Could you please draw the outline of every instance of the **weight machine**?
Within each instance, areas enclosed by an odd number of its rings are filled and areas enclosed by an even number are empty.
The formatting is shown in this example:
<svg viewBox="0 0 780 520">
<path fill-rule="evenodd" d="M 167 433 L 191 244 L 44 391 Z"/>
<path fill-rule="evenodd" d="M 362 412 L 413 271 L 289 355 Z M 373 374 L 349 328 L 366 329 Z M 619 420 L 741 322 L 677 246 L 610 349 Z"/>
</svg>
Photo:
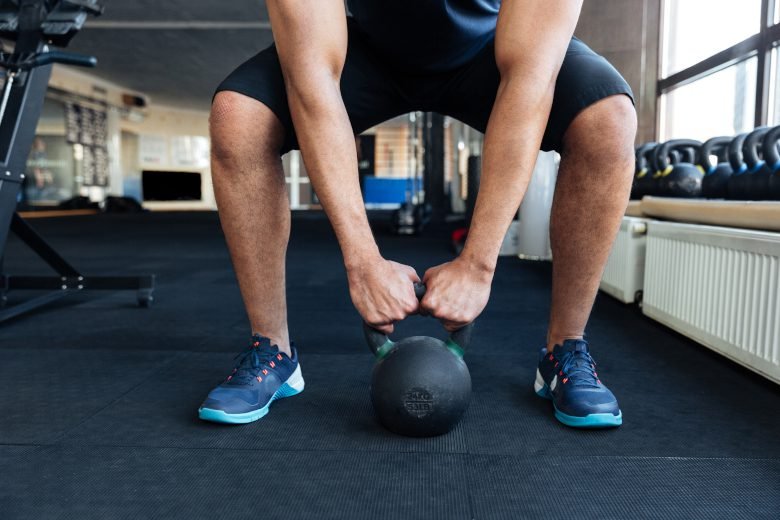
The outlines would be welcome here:
<svg viewBox="0 0 780 520">
<path fill-rule="evenodd" d="M 98 0 L 0 0 L 0 38 L 15 41 L 13 53 L 0 52 L 0 65 L 5 71 L 5 81 L 0 99 L 0 323 L 71 294 L 85 290 L 136 290 L 139 305 L 149 307 L 153 299 L 154 276 L 86 276 L 69 263 L 30 226 L 16 211 L 17 200 L 25 177 L 26 165 L 54 63 L 88 67 L 94 67 L 97 63 L 94 57 L 50 49 L 50 46 L 65 47 L 84 24 L 89 15 L 100 15 L 103 9 Z M 56 272 L 54 276 L 20 276 L 6 274 L 3 269 L 3 260 L 9 231 L 13 233 Z M 10 307 L 6 306 L 8 290 L 46 290 L 50 292 Z"/>
</svg>

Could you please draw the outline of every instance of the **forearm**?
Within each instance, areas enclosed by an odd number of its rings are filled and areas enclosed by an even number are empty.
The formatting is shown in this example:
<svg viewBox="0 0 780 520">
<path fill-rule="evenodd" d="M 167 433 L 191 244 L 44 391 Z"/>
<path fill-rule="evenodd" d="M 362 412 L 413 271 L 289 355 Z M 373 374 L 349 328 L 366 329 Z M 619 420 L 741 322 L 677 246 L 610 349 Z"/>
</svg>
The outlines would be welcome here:
<svg viewBox="0 0 780 520">
<path fill-rule="evenodd" d="M 486 132 L 483 153 L 481 185 L 463 257 L 473 266 L 491 273 L 495 267 L 502 240 L 523 197 L 531 177 L 551 108 L 556 80 L 579 15 L 582 0 L 503 0 L 497 22 L 495 42 L 496 63 L 502 78 Z"/>
<path fill-rule="evenodd" d="M 299 144 L 312 183 L 333 226 L 347 265 L 377 258 L 378 251 L 367 220 L 359 187 L 355 141 L 341 95 L 339 83 L 346 57 L 348 38 L 343 0 L 268 0 L 267 5 L 288 96 L 288 103 Z"/>
<path fill-rule="evenodd" d="M 288 98 L 298 140 L 311 182 L 335 231 L 347 266 L 377 257 L 379 253 L 368 222 L 359 185 L 357 161 L 354 136 L 340 95 L 338 78 L 329 77 L 321 81 L 312 81 L 313 85 L 297 89 L 288 88 Z"/>
<path fill-rule="evenodd" d="M 549 114 L 554 88 L 554 75 L 542 80 L 527 81 L 528 76 L 519 72 L 501 81 L 484 139 L 482 172 L 477 200 L 467 241 L 461 256 L 478 268 L 491 273 L 495 268 L 502 241 L 524 195 L 531 177 Z"/>
</svg>

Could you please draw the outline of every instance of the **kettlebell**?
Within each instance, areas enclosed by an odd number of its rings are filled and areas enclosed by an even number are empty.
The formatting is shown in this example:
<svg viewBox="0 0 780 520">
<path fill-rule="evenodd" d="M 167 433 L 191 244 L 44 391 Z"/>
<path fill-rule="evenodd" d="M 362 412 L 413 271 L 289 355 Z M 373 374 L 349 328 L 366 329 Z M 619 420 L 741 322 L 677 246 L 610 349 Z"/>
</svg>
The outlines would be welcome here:
<svg viewBox="0 0 780 520">
<path fill-rule="evenodd" d="M 656 156 L 658 149 L 661 145 L 659 143 L 651 152 L 652 155 L 649 156 L 649 162 L 652 166 L 652 173 L 650 181 L 648 183 L 648 187 L 646 195 L 651 196 L 663 196 L 664 194 L 662 190 L 662 178 L 664 174 L 664 170 L 660 169 L 657 160 Z M 677 150 L 670 150 L 667 156 L 670 164 L 673 165 L 679 163 L 681 159 L 681 153 Z"/>
<path fill-rule="evenodd" d="M 778 141 L 780 141 L 780 126 L 776 126 L 765 135 L 763 145 L 763 154 L 766 170 L 768 174 L 766 194 L 766 199 L 771 200 L 780 200 L 780 152 L 778 152 Z"/>
<path fill-rule="evenodd" d="M 363 323 L 365 340 L 376 359 L 372 372 L 370 391 L 372 405 L 381 424 L 390 431 L 401 435 L 415 437 L 427 437 L 441 435 L 448 432 L 457 425 L 469 405 L 471 393 L 471 380 L 469 371 L 463 359 L 463 355 L 470 342 L 473 323 L 451 334 L 446 342 L 439 339 L 425 336 L 409 337 L 393 343 L 386 335 Z M 423 284 L 415 284 L 415 293 L 421 301 L 426 289 Z"/>
<path fill-rule="evenodd" d="M 737 178 L 748 169 L 742 156 L 742 146 L 747 136 L 747 131 L 734 137 L 729 144 L 728 154 L 731 167 L 731 175 L 727 184 L 726 194 L 728 199 L 735 200 L 740 200 L 740 195 L 739 191 L 741 179 Z"/>
<path fill-rule="evenodd" d="M 659 195 L 672 197 L 693 198 L 700 197 L 703 175 L 702 171 L 693 164 L 696 160 L 696 153 L 701 146 L 701 142 L 689 139 L 674 139 L 666 142 L 657 147 L 655 156 L 658 169 L 661 173 L 660 178 Z M 682 157 L 679 162 L 675 164 L 668 158 L 673 150 L 678 150 Z"/>
<path fill-rule="evenodd" d="M 749 196 L 747 189 L 747 178 L 749 166 L 744 155 L 744 145 L 747 138 L 751 133 L 759 132 L 758 137 L 762 137 L 767 130 L 767 127 L 758 127 L 751 132 L 747 132 L 737 135 L 729 145 L 728 154 L 733 173 L 728 182 L 728 198 L 734 200 L 748 200 Z"/>
<path fill-rule="evenodd" d="M 697 165 L 702 171 L 704 175 L 702 181 L 702 196 L 706 198 L 715 199 L 727 198 L 728 180 L 732 173 L 731 166 L 727 158 L 728 145 L 734 137 L 722 136 L 719 137 L 714 137 L 704 142 L 699 150 L 699 156 L 697 161 Z M 710 157 L 715 154 L 717 158 L 716 164 L 712 164 Z"/>
<path fill-rule="evenodd" d="M 741 190 L 746 200 L 764 200 L 768 197 L 769 181 L 772 172 L 763 159 L 763 141 L 769 130 L 770 129 L 762 127 L 751 132 L 746 137 L 742 147 L 743 155 L 743 159 L 747 168 L 743 175 L 741 180 L 742 184 Z"/>
<path fill-rule="evenodd" d="M 640 200 L 643 196 L 648 194 L 649 185 L 652 181 L 652 175 L 655 171 L 654 165 L 651 165 L 648 157 L 652 155 L 652 151 L 658 144 L 654 142 L 649 142 L 643 144 L 636 148 L 635 153 L 635 174 L 630 197 L 631 200 Z"/>
</svg>

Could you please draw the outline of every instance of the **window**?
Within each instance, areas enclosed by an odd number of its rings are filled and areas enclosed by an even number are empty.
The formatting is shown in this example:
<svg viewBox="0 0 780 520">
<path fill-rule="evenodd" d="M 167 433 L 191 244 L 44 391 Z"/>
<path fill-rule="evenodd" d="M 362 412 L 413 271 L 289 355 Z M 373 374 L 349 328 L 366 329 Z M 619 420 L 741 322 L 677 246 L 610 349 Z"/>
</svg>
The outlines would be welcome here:
<svg viewBox="0 0 780 520">
<path fill-rule="evenodd" d="M 712 55 L 744 40 L 760 31 L 761 0 L 670 0 L 665 3 L 664 13 L 664 40 L 663 75 L 668 76 L 684 69 Z"/>
<path fill-rule="evenodd" d="M 684 137 L 703 141 L 717 135 L 733 135 L 752 129 L 754 125 L 756 69 L 757 59 L 753 57 L 696 81 L 671 90 L 662 99 L 662 134 L 671 138 Z"/>
<path fill-rule="evenodd" d="M 659 106 L 659 138 L 663 140 L 674 138 L 692 138 L 702 140 L 718 135 L 732 135 L 749 130 L 761 124 L 780 124 L 780 72 L 777 46 L 780 42 L 780 0 L 665 0 L 663 4 L 661 77 L 658 82 Z"/>
</svg>

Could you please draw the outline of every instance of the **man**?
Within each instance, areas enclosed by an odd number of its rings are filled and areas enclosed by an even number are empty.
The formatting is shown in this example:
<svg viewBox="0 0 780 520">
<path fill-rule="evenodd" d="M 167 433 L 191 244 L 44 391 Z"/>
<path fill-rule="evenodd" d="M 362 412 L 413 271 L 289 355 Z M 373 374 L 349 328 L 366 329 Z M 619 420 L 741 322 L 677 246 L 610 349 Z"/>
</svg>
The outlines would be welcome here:
<svg viewBox="0 0 780 520">
<path fill-rule="evenodd" d="M 546 346 L 541 353 L 535 388 L 539 395 L 552 398 L 557 419 L 573 427 L 619 426 L 623 418 L 614 395 L 600 382 L 583 336 L 604 265 L 627 203 L 633 171 L 633 144 L 637 121 L 629 86 L 609 63 L 573 36 L 582 0 L 349 0 L 349 19 L 342 0 L 267 0 L 275 44 L 243 64 L 220 85 L 211 109 L 212 175 L 222 223 L 253 333 L 253 341 L 230 376 L 209 394 L 199 411 L 201 419 L 240 424 L 262 418 L 273 400 L 300 392 L 305 385 L 287 327 L 284 261 L 291 221 L 280 155 L 299 146 L 312 182 L 331 222 L 343 254 L 352 301 L 365 322 L 388 334 L 394 323 L 415 312 L 430 313 L 452 331 L 473 321 L 486 305 L 502 239 L 524 195 L 539 149 L 559 151 L 562 155 L 551 218 L 551 239 L 554 258 L 551 313 Z M 420 280 L 413 268 L 383 259 L 371 234 L 358 183 L 354 135 L 394 116 L 416 110 L 446 113 L 485 133 L 481 185 L 467 242 L 461 254 L 451 262 L 429 269 L 422 277 L 428 292 L 418 305 L 411 283 Z"/>
</svg>

